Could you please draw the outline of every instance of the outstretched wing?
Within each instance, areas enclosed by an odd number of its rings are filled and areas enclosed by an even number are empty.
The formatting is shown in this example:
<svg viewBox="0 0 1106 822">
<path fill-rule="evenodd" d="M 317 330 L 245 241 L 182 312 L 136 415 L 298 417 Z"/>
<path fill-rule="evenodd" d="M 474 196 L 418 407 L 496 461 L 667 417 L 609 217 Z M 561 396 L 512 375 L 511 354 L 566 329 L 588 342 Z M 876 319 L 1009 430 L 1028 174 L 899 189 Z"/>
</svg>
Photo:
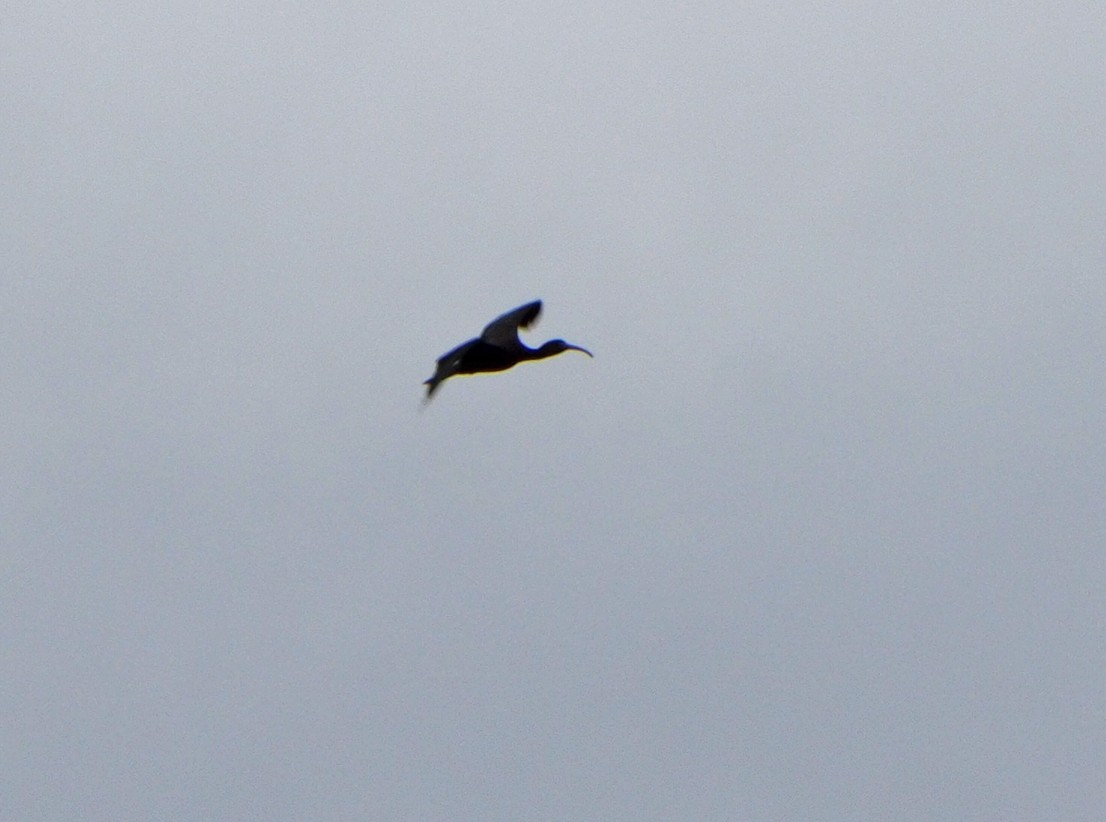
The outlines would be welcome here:
<svg viewBox="0 0 1106 822">
<path fill-rule="evenodd" d="M 459 364 L 465 353 L 477 343 L 478 339 L 472 339 L 454 348 L 437 359 L 437 366 L 439 370 L 453 371 Z"/>
<path fill-rule="evenodd" d="M 541 312 L 542 304 L 540 300 L 536 300 L 505 313 L 494 320 L 485 327 L 481 335 L 481 339 L 488 344 L 507 349 L 519 348 L 523 346 L 518 337 L 518 328 L 527 328 L 536 322 Z"/>
<path fill-rule="evenodd" d="M 430 399 L 442 381 L 456 374 L 465 355 L 480 340 L 472 339 L 460 345 L 438 358 L 435 374 L 423 382 L 428 386 L 426 400 Z"/>
</svg>

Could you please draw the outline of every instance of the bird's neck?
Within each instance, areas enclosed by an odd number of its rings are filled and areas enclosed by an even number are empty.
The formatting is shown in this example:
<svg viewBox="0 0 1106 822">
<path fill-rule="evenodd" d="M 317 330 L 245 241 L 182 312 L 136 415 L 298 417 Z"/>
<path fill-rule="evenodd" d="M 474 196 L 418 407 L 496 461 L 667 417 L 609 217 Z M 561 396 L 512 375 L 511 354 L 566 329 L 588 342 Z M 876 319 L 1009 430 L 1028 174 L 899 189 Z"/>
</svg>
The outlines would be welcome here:
<svg viewBox="0 0 1106 822">
<path fill-rule="evenodd" d="M 549 343 L 546 343 L 536 349 L 526 348 L 525 359 L 534 360 L 546 358 L 560 353 L 561 349 Z"/>
</svg>

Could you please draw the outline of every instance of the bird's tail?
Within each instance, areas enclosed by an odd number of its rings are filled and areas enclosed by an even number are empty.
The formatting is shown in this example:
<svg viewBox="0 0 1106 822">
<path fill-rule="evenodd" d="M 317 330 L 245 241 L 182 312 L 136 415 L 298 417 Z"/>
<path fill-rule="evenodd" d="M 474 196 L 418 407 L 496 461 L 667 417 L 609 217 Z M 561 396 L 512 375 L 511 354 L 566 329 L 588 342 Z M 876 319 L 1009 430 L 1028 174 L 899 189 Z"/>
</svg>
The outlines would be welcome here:
<svg viewBox="0 0 1106 822">
<path fill-rule="evenodd" d="M 424 403 L 428 403 L 432 398 L 442 380 L 435 375 L 425 380 L 423 384 L 427 386 L 427 391 L 424 399 Z"/>
</svg>

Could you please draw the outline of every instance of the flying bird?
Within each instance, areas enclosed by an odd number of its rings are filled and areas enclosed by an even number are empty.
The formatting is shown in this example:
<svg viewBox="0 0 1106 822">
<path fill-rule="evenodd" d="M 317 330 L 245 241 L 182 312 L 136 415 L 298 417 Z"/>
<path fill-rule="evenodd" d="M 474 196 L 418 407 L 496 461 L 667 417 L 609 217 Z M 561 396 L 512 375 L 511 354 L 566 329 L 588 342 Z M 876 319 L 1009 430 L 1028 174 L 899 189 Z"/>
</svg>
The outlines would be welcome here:
<svg viewBox="0 0 1106 822">
<path fill-rule="evenodd" d="M 514 309 L 498 317 L 486 326 L 479 337 L 465 342 L 438 358 L 435 374 L 423 382 L 428 386 L 426 400 L 430 400 L 441 383 L 452 376 L 507 370 L 523 361 L 543 359 L 570 350 L 580 351 L 592 357 L 591 352 L 560 339 L 550 340 L 536 349 L 529 348 L 520 341 L 518 334 L 519 328 L 528 328 L 537 321 L 542 309 L 542 301 L 536 300 Z"/>
</svg>

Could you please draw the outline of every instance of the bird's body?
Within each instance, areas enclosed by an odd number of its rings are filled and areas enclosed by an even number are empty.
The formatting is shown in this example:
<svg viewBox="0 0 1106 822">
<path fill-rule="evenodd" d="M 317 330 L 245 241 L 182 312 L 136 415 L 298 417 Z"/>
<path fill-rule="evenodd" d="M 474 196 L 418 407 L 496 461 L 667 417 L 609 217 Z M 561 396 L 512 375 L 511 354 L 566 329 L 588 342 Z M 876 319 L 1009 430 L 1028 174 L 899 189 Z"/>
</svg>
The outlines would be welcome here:
<svg viewBox="0 0 1106 822">
<path fill-rule="evenodd" d="M 435 374 L 424 382 L 427 387 L 427 401 L 431 398 L 441 382 L 453 376 L 506 370 L 523 361 L 541 359 L 561 353 L 567 350 L 577 350 L 592 356 L 587 350 L 560 340 L 550 340 L 535 350 L 525 346 L 518 337 L 518 329 L 531 326 L 540 315 L 542 305 L 540 300 L 523 305 L 502 315 L 487 325 L 480 336 L 461 344 L 438 359 Z"/>
</svg>

